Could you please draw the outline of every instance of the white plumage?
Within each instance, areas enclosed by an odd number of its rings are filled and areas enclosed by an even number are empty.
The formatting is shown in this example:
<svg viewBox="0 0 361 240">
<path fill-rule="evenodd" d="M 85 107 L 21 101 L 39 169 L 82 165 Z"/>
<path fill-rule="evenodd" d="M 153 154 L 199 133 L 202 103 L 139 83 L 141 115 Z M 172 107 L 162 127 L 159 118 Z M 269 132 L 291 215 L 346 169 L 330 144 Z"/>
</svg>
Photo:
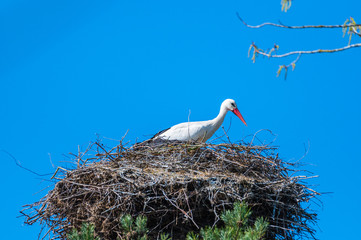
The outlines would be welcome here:
<svg viewBox="0 0 361 240">
<path fill-rule="evenodd" d="M 234 100 L 230 99 L 226 99 L 222 104 L 219 113 L 217 117 L 211 120 L 206 121 L 190 122 L 186 122 L 175 125 L 168 129 L 162 131 L 155 135 L 152 139 L 154 140 L 158 139 L 167 140 L 190 141 L 206 142 L 218 129 L 221 125 L 228 111 L 231 111 L 239 117 L 245 125 L 247 125 L 245 121 L 240 113 Z"/>
</svg>

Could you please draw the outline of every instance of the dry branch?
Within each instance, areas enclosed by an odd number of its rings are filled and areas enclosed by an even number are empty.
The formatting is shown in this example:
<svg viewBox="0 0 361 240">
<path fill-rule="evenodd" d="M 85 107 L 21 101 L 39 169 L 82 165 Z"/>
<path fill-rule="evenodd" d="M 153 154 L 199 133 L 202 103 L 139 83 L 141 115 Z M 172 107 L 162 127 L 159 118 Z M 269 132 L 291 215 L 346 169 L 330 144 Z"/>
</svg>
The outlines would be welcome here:
<svg viewBox="0 0 361 240">
<path fill-rule="evenodd" d="M 311 54 L 322 53 L 331 53 L 338 52 L 350 49 L 351 48 L 361 47 L 361 43 L 355 43 L 357 44 L 353 44 L 345 46 L 340 48 L 332 49 L 322 49 L 312 50 L 298 51 L 294 51 L 283 54 L 275 54 L 264 52 L 264 51 L 259 49 L 255 50 L 257 53 L 267 57 L 277 58 L 281 58 L 293 55 Z"/>
<path fill-rule="evenodd" d="M 266 22 L 258 25 L 250 25 L 245 22 L 240 16 L 238 12 L 237 15 L 237 16 L 242 23 L 249 28 L 261 28 L 266 26 L 270 26 L 282 28 L 293 29 L 312 29 L 333 28 L 340 28 L 357 27 L 361 26 L 361 24 L 357 24 L 349 23 L 351 24 L 333 25 L 305 25 L 295 26 L 285 25 L 281 23 L 277 24 L 277 23 Z"/>
<path fill-rule="evenodd" d="M 196 231 L 207 225 L 213 226 L 219 224 L 219 216 L 222 211 L 230 208 L 235 201 L 245 201 L 252 206 L 252 220 L 259 216 L 265 216 L 271 224 L 266 239 L 294 239 L 313 237 L 315 231 L 313 227 L 317 216 L 305 204 L 319 194 L 303 182 L 308 178 L 304 176 L 294 177 L 294 165 L 280 160 L 275 147 L 233 144 L 203 144 L 181 143 L 151 144 L 140 144 L 127 148 L 121 144 L 110 151 L 100 143 L 92 145 L 96 152 L 87 159 L 78 160 L 85 154 L 78 154 L 74 160 L 77 169 L 65 171 L 59 167 L 57 174 L 58 181 L 53 189 L 38 202 L 24 206 L 21 212 L 25 217 L 25 223 L 30 225 L 38 222 L 45 226 L 43 236 L 52 239 L 64 239 L 69 231 L 74 227 L 79 228 L 83 222 L 93 223 L 97 234 L 103 239 L 116 239 L 120 234 L 119 218 L 123 214 L 129 213 L 135 217 L 141 214 L 148 217 L 149 239 L 156 239 L 161 232 L 169 232 L 174 239 L 183 239 L 188 231 Z M 91 149 L 87 149 L 88 155 Z"/>
<path fill-rule="evenodd" d="M 250 25 L 245 22 L 240 16 L 237 11 L 237 17 L 246 27 L 255 29 L 262 28 L 266 26 L 271 26 L 280 28 L 293 29 L 327 29 L 342 28 L 343 36 L 345 36 L 347 32 L 349 36 L 349 40 L 348 45 L 343 47 L 331 49 L 300 50 L 288 52 L 283 54 L 275 54 L 279 48 L 279 46 L 275 44 L 274 47 L 267 51 L 261 49 L 256 46 L 255 43 L 252 43 L 249 49 L 249 57 L 250 55 L 250 51 L 253 49 L 252 61 L 254 62 L 258 54 L 265 56 L 269 58 L 282 58 L 294 55 L 298 55 L 296 59 L 289 64 L 280 65 L 277 74 L 277 78 L 283 69 L 285 70 L 285 77 L 286 79 L 289 67 L 292 67 L 292 70 L 294 70 L 296 64 L 300 58 L 301 55 L 308 54 L 331 53 L 339 52 L 354 48 L 361 47 L 361 43 L 351 44 L 351 40 L 353 35 L 361 37 L 361 24 L 357 24 L 352 16 L 341 25 L 309 25 L 293 26 L 285 25 L 281 23 L 277 24 L 277 23 L 266 22 L 258 25 Z M 283 4 L 289 4 L 292 2 L 289 0 L 283 0 Z"/>
</svg>

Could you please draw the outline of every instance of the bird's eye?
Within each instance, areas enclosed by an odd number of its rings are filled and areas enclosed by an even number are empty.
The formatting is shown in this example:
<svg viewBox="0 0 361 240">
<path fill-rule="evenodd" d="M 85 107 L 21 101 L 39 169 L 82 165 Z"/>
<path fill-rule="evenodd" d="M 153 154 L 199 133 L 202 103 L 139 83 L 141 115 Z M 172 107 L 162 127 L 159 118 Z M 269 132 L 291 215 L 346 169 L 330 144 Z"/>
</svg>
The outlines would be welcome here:
<svg viewBox="0 0 361 240">
<path fill-rule="evenodd" d="M 235 104 L 233 103 L 230 104 L 234 107 L 235 107 Z"/>
</svg>

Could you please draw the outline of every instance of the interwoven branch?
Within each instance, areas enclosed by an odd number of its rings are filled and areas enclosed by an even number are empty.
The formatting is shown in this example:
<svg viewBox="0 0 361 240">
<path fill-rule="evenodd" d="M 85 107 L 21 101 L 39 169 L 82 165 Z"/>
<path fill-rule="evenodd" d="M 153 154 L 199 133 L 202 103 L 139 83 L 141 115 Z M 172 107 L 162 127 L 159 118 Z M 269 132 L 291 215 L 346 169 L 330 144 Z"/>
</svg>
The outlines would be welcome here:
<svg viewBox="0 0 361 240">
<path fill-rule="evenodd" d="M 99 143 L 93 145 L 95 152 L 93 157 L 79 161 L 75 158 L 75 162 L 84 163 L 69 171 L 59 170 L 56 177 L 57 181 L 54 188 L 41 201 L 25 206 L 21 212 L 25 218 L 25 222 L 30 225 L 39 222 L 46 227 L 44 235 L 52 239 L 64 239 L 72 228 L 80 228 L 83 222 L 92 223 L 98 236 L 105 240 L 113 240 L 121 236 L 120 217 L 124 214 L 130 214 L 134 217 L 141 215 L 147 216 L 150 231 L 148 235 L 150 239 L 159 239 L 160 232 L 169 232 L 173 239 L 184 239 L 187 232 L 200 230 L 198 228 L 217 225 L 220 213 L 231 208 L 234 201 L 246 201 L 252 208 L 252 220 L 260 216 L 266 217 L 270 224 L 266 239 L 278 239 L 293 240 L 301 237 L 312 238 L 315 231 L 313 227 L 317 217 L 305 204 L 320 194 L 305 185 L 306 176 L 295 176 L 294 165 L 281 160 L 275 152 L 276 148 L 265 145 L 261 146 L 230 144 L 165 143 L 158 145 L 139 144 L 127 149 L 121 144 L 111 150 Z"/>
</svg>

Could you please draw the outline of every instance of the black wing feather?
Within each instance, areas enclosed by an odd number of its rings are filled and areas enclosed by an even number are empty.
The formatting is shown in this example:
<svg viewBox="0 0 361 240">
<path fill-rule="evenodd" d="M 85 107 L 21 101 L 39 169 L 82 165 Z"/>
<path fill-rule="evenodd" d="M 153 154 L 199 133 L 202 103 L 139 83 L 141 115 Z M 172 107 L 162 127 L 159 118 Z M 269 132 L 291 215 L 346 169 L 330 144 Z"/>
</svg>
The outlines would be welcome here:
<svg viewBox="0 0 361 240">
<path fill-rule="evenodd" d="M 149 139 L 153 139 L 157 137 L 163 133 L 170 129 L 171 128 L 167 128 L 167 129 L 162 130 L 157 133 L 151 138 Z"/>
</svg>

